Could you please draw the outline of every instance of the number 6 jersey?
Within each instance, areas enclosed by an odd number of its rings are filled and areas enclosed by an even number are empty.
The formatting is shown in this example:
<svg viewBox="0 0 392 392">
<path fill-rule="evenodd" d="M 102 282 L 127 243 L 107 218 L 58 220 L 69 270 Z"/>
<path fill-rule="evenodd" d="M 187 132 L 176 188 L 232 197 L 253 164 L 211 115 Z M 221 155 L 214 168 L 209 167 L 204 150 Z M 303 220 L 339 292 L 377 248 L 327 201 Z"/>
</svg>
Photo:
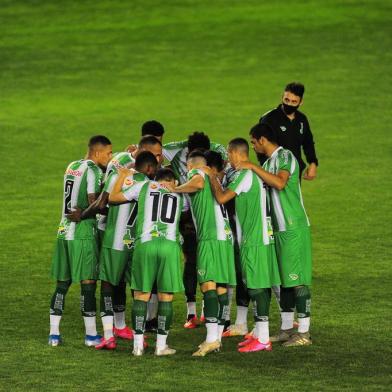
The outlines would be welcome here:
<svg viewBox="0 0 392 392">
<path fill-rule="evenodd" d="M 154 181 L 144 181 L 135 183 L 123 191 L 124 197 L 129 201 L 134 200 L 138 200 L 138 211 L 136 221 L 136 240 L 142 243 L 156 239 L 161 238 L 173 241 L 179 241 L 179 223 L 181 212 L 189 208 L 184 202 L 184 197 L 180 194 L 172 193 L 159 183 Z"/>
</svg>

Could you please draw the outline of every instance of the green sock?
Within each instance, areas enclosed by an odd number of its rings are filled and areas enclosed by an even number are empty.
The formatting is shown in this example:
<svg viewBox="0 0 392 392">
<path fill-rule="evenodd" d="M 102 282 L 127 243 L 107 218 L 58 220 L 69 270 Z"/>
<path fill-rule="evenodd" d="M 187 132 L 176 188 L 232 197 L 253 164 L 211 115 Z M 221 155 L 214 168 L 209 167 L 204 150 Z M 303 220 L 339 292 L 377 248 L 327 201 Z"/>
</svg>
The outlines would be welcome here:
<svg viewBox="0 0 392 392">
<path fill-rule="evenodd" d="M 294 312 L 296 304 L 295 297 L 295 292 L 293 287 L 287 288 L 281 287 L 280 298 L 280 304 L 281 312 Z"/>
<path fill-rule="evenodd" d="M 51 299 L 50 308 L 50 314 L 60 316 L 62 315 L 64 308 L 65 300 L 65 296 L 71 284 L 71 281 L 58 281 L 53 295 Z"/>
<path fill-rule="evenodd" d="M 100 304 L 100 316 L 102 317 L 109 316 L 113 316 L 113 287 L 110 283 L 102 281 L 101 282 Z"/>
<path fill-rule="evenodd" d="M 126 301 L 126 284 L 125 282 L 121 282 L 118 286 L 114 286 L 113 289 L 113 308 L 114 312 L 123 312 L 125 311 Z"/>
<path fill-rule="evenodd" d="M 269 312 L 271 297 L 271 289 L 267 289 L 263 288 L 264 289 L 249 289 L 248 291 L 250 297 L 254 303 L 254 319 L 257 323 L 257 321 L 268 321 L 269 316 Z"/>
<path fill-rule="evenodd" d="M 95 317 L 96 313 L 96 299 L 95 295 L 96 289 L 96 283 L 81 283 L 81 293 L 80 304 L 81 308 L 82 316 L 87 317 Z"/>
<path fill-rule="evenodd" d="M 158 304 L 158 328 L 157 333 L 160 334 L 167 335 L 171 325 L 173 316 L 173 306 L 172 302 L 163 302 L 159 301 Z"/>
<path fill-rule="evenodd" d="M 203 295 L 204 301 L 204 310 L 205 322 L 208 323 L 216 323 L 218 319 L 219 307 L 218 297 L 217 294 L 216 290 L 208 290 L 210 291 L 206 291 Z"/>
<path fill-rule="evenodd" d="M 145 325 L 147 310 L 147 302 L 139 300 L 134 300 L 132 308 L 132 322 L 133 328 L 136 334 L 143 334 L 145 329 Z"/>
<path fill-rule="evenodd" d="M 218 295 L 219 308 L 218 319 L 218 324 L 220 325 L 224 325 L 229 311 L 229 300 L 228 295 L 229 294 L 225 293 L 221 295 Z"/>
<path fill-rule="evenodd" d="M 311 296 L 309 287 L 307 286 L 297 286 L 299 287 L 295 287 L 295 302 L 298 318 L 301 318 L 310 317 L 311 300 Z"/>
</svg>

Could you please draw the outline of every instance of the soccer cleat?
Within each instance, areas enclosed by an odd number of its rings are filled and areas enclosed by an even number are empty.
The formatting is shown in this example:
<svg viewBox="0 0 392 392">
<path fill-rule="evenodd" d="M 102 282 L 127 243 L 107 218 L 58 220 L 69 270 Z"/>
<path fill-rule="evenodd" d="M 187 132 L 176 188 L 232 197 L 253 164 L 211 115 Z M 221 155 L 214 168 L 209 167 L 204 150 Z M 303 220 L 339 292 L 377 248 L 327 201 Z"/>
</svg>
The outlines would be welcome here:
<svg viewBox="0 0 392 392">
<path fill-rule="evenodd" d="M 62 342 L 61 335 L 49 335 L 48 343 L 50 346 L 55 347 L 62 344 Z"/>
<path fill-rule="evenodd" d="M 114 350 L 116 347 L 117 346 L 115 337 L 112 337 L 108 339 L 102 338 L 100 343 L 94 347 L 98 350 L 105 349 L 111 350 Z"/>
<path fill-rule="evenodd" d="M 291 336 L 289 340 L 288 340 L 284 343 L 283 344 L 284 347 L 292 347 L 305 346 L 312 345 L 312 340 L 309 332 L 303 333 L 301 333 L 297 332 Z"/>
<path fill-rule="evenodd" d="M 146 321 L 145 326 L 145 331 L 148 332 L 156 332 L 158 326 L 158 322 L 157 318 L 153 318 L 153 319 Z"/>
<path fill-rule="evenodd" d="M 139 347 L 134 347 L 132 353 L 135 356 L 142 356 L 144 353 L 144 346 L 143 348 Z"/>
<path fill-rule="evenodd" d="M 166 344 L 165 348 L 161 349 L 156 348 L 155 351 L 155 355 L 158 356 L 165 356 L 172 355 L 176 353 L 176 350 L 171 348 L 167 345 Z"/>
<path fill-rule="evenodd" d="M 238 344 L 237 346 L 239 347 L 243 347 L 249 344 L 250 342 L 251 344 L 251 341 L 255 339 L 253 336 L 250 336 L 250 337 L 239 343 Z"/>
<path fill-rule="evenodd" d="M 261 351 L 270 351 L 272 350 L 272 346 L 271 342 L 265 343 L 266 344 L 259 342 L 259 340 L 254 338 L 249 344 L 239 348 L 238 351 L 242 353 L 254 352 Z"/>
<path fill-rule="evenodd" d="M 91 335 L 85 335 L 85 345 L 89 347 L 94 347 L 101 343 L 102 336 L 98 335 L 93 336 Z"/>
<path fill-rule="evenodd" d="M 197 318 L 197 316 L 193 316 L 186 321 L 184 325 L 184 328 L 189 329 L 193 329 L 199 326 L 199 322 Z"/>
<path fill-rule="evenodd" d="M 209 343 L 208 344 L 205 340 L 202 344 L 199 345 L 199 349 L 195 352 L 191 355 L 193 356 L 196 356 L 203 357 L 207 354 L 211 352 L 215 352 L 220 350 L 221 346 L 221 344 L 217 339 L 216 341 Z"/>
<path fill-rule="evenodd" d="M 248 332 L 246 323 L 242 324 L 236 324 L 230 325 L 226 331 L 224 332 L 222 336 L 225 337 L 242 336 L 247 334 Z"/>
<path fill-rule="evenodd" d="M 278 334 L 276 335 L 271 336 L 270 339 L 271 342 L 285 342 L 289 340 L 296 332 L 294 328 L 290 328 L 292 329 L 284 330 L 280 330 Z"/>
<path fill-rule="evenodd" d="M 133 331 L 127 325 L 125 328 L 119 329 L 114 327 L 113 330 L 114 336 L 122 339 L 131 340 L 133 339 Z"/>
</svg>

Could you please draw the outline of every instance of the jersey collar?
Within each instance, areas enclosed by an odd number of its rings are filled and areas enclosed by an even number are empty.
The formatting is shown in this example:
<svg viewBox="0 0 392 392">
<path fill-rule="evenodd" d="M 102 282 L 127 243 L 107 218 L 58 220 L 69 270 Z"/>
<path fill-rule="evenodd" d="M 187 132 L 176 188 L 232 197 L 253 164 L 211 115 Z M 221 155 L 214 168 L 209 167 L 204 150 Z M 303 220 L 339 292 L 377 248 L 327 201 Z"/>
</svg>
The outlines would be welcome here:
<svg viewBox="0 0 392 392">
<path fill-rule="evenodd" d="M 272 158 L 276 156 L 281 149 L 283 149 L 282 145 L 281 147 L 280 145 L 272 154 L 270 158 Z"/>
</svg>

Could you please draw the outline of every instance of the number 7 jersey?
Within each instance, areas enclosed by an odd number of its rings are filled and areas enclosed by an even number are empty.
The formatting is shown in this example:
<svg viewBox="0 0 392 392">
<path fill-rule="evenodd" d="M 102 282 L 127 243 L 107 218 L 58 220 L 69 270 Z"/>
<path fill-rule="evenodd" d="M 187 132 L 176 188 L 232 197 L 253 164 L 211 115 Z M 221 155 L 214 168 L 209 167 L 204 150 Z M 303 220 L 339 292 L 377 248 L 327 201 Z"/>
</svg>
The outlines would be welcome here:
<svg viewBox="0 0 392 392">
<path fill-rule="evenodd" d="M 134 200 L 138 200 L 138 211 L 136 221 L 136 240 L 142 243 L 154 240 L 154 239 L 163 238 L 172 241 L 179 241 L 179 223 L 181 212 L 188 208 L 184 201 L 184 197 L 180 194 L 172 193 L 159 183 L 154 181 L 146 181 L 142 182 L 136 182 L 122 192 L 124 196 L 129 201 Z"/>
</svg>

